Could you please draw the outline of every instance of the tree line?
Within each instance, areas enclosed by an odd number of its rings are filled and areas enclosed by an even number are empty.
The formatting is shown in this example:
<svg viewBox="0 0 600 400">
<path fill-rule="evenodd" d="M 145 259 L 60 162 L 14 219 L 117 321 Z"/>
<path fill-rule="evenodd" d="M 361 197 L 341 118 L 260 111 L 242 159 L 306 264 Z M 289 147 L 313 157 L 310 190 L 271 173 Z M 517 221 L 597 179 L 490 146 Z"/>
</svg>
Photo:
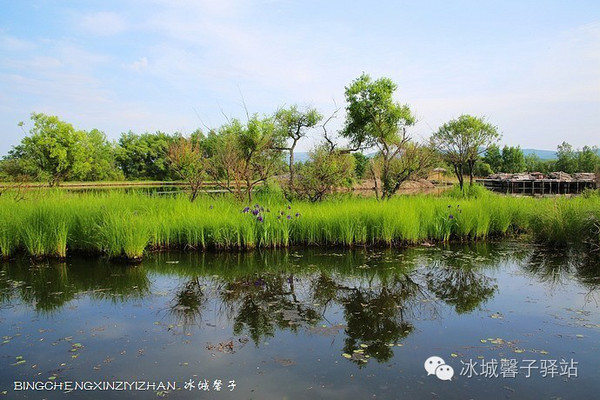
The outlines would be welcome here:
<svg viewBox="0 0 600 400">
<path fill-rule="evenodd" d="M 445 165 L 454 172 L 462 189 L 467 177 L 471 185 L 474 177 L 496 172 L 546 171 L 557 169 L 567 172 L 596 170 L 600 164 L 595 148 L 586 146 L 578 152 L 565 142 L 559 147 L 557 160 L 552 161 L 540 160 L 533 155 L 524 156 L 520 148 L 505 146 L 501 151 L 497 145 L 500 138 L 498 128 L 481 117 L 463 115 L 444 124 L 425 142 L 416 141 L 410 134 L 410 129 L 417 121 L 410 107 L 393 100 L 398 86 L 389 78 L 374 79 L 364 73 L 345 88 L 345 118 L 342 128 L 336 132 L 329 132 L 328 123 L 338 116 L 339 109 L 325 117 L 316 108 L 292 106 L 280 108 L 271 115 L 247 115 L 246 121 L 231 119 L 219 127 L 204 130 L 199 129 L 188 135 L 159 132 L 138 134 L 131 132 L 123 133 L 117 141 L 109 141 L 104 133 L 96 129 L 89 131 L 80 130 L 54 116 L 37 113 L 31 115 L 32 126 L 27 136 L 0 161 L 0 180 L 43 181 L 54 187 L 63 181 L 142 180 L 183 180 L 190 189 L 190 197 L 193 201 L 209 181 L 240 200 L 250 200 L 256 187 L 273 181 L 276 176 L 285 196 L 318 201 L 338 188 L 351 185 L 357 179 L 371 178 L 375 195 L 382 200 L 391 197 L 406 180 L 427 177 L 432 168 Z M 312 131 L 320 132 L 321 140 L 311 149 L 307 162 L 295 162 L 296 146 Z"/>
<path fill-rule="evenodd" d="M 561 171 L 572 174 L 578 172 L 595 172 L 600 170 L 600 155 L 596 146 L 585 146 L 580 149 L 575 149 L 568 142 L 564 142 L 557 147 L 556 157 L 551 159 L 542 159 L 534 153 L 526 155 L 519 147 L 513 147 L 505 146 L 501 149 L 496 145 L 491 145 L 487 150 L 481 160 L 479 160 L 476 166 L 476 175 L 483 176 L 498 172 L 512 173 L 531 172 L 540 172 L 544 174 L 555 171 Z"/>
</svg>

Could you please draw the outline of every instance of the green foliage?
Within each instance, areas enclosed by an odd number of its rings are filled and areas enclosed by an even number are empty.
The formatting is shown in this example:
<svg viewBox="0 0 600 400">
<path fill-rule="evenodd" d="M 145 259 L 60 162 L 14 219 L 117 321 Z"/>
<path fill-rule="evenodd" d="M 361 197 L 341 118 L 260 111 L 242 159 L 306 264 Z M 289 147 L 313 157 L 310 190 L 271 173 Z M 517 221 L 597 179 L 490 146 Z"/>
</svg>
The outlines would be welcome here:
<svg viewBox="0 0 600 400">
<path fill-rule="evenodd" d="M 594 146 L 585 146 L 580 150 L 573 149 L 573 146 L 566 142 L 563 142 L 557 149 L 557 159 L 554 165 L 555 170 L 571 173 L 580 172 L 597 172 L 600 168 L 600 155 L 598 155 L 598 148 Z"/>
<path fill-rule="evenodd" d="M 369 75 L 363 73 L 360 77 L 353 81 L 350 86 L 345 88 L 347 121 L 341 135 L 349 140 L 354 147 L 371 147 L 388 143 L 397 143 L 403 139 L 403 132 L 405 127 L 414 125 L 416 120 L 408 105 L 403 105 L 394 101 L 393 94 L 398 86 L 390 79 L 384 77 L 373 81 Z"/>
<path fill-rule="evenodd" d="M 577 172 L 597 172 L 600 168 L 600 155 L 598 155 L 598 148 L 595 146 L 584 146 L 581 150 L 577 152 Z"/>
<path fill-rule="evenodd" d="M 442 125 L 431 137 L 431 145 L 440 152 L 448 163 L 452 165 L 462 190 L 464 183 L 464 177 L 465 171 L 470 176 L 470 185 L 473 185 L 474 166 L 481 153 L 486 151 L 490 146 L 499 140 L 500 136 L 496 127 L 486 122 L 483 118 L 475 117 L 468 115 L 462 115 L 457 119 L 452 120 Z"/>
<path fill-rule="evenodd" d="M 96 129 L 94 129 L 88 132 L 84 132 L 85 135 L 81 144 L 81 151 L 82 153 L 80 161 L 73 175 L 73 180 L 89 181 L 124 180 L 124 175 L 117 167 L 115 159 L 115 149 L 113 144 L 106 139 L 106 134 Z"/>
<path fill-rule="evenodd" d="M 314 108 L 308 108 L 304 111 L 300 111 L 296 105 L 294 105 L 286 109 L 280 109 L 275 114 L 275 126 L 276 130 L 275 134 L 280 138 L 279 141 L 291 141 L 290 145 L 277 147 L 280 150 L 285 150 L 289 151 L 289 186 L 292 190 L 294 186 L 295 165 L 294 164 L 294 151 L 300 139 L 306 136 L 307 132 L 316 126 L 322 120 L 323 116 Z"/>
<path fill-rule="evenodd" d="M 34 123 L 29 136 L 25 137 L 20 144 L 14 147 L 3 161 L 0 169 L 4 175 L 15 181 L 34 180 L 48 181 L 51 186 L 56 185 L 65 180 L 99 181 L 104 180 L 123 180 L 123 175 L 117 167 L 114 158 L 114 148 L 103 133 L 95 129 L 89 132 L 75 130 L 72 125 L 62 121 L 55 116 L 49 116 L 39 113 L 33 113 L 31 118 Z"/>
<path fill-rule="evenodd" d="M 206 142 L 206 151 L 209 158 L 208 175 L 239 200 L 246 199 L 251 202 L 254 187 L 272 177 L 283 168 L 282 152 L 278 150 L 283 144 L 284 138 L 276 133 L 274 121 L 270 118 L 253 115 L 245 125 L 235 118 L 215 132 L 211 130 Z"/>
<path fill-rule="evenodd" d="M 484 177 L 485 177 L 493 173 L 493 171 L 489 164 L 483 161 L 478 160 L 475 164 L 473 172 L 475 176 Z"/>
<path fill-rule="evenodd" d="M 488 164 L 493 172 L 502 172 L 503 160 L 501 152 L 499 146 L 495 144 L 491 144 L 487 149 L 483 158 L 483 162 Z"/>
<path fill-rule="evenodd" d="M 587 242 L 592 244 L 599 245 L 598 228 L 600 225 L 600 198 L 595 196 L 586 196 L 587 198 L 580 197 L 573 199 L 554 199 L 551 201 L 540 204 L 536 210 L 528 210 L 532 214 L 530 218 L 531 229 L 536 239 L 554 246 L 564 246 L 568 244 Z"/>
<path fill-rule="evenodd" d="M 174 178 L 169 168 L 168 153 L 169 148 L 177 139 L 177 137 L 160 132 L 154 134 L 146 133 L 139 135 L 131 132 L 123 133 L 119 139 L 116 151 L 116 161 L 119 167 L 127 179 L 134 180 L 138 179 L 163 180 L 169 180 Z"/>
<path fill-rule="evenodd" d="M 204 138 L 201 132 L 197 132 L 190 138 L 185 138 L 181 137 L 170 146 L 168 154 L 168 158 L 170 166 L 178 178 L 186 182 L 190 190 L 190 201 L 194 201 L 198 195 L 207 176 L 208 162 L 208 158 L 204 143 Z"/>
<path fill-rule="evenodd" d="M 479 184 L 469 185 L 466 189 L 461 189 L 459 185 L 455 185 L 448 191 L 444 192 L 444 196 L 460 199 L 461 198 L 475 198 L 473 199 L 482 198 L 486 198 L 493 194 L 483 186 Z"/>
<path fill-rule="evenodd" d="M 393 100 L 393 95 L 398 86 L 393 81 L 385 77 L 373 81 L 369 75 L 363 73 L 360 77 L 353 81 L 345 90 L 346 104 L 346 123 L 341 135 L 348 139 L 355 150 L 373 147 L 377 148 L 381 166 L 376 170 L 377 174 L 375 178 L 381 181 L 381 197 L 388 200 L 398 189 L 403 182 L 418 174 L 424 174 L 432 162 L 432 155 L 421 146 L 413 144 L 405 129 L 415 124 L 416 119 L 408 105 L 403 105 Z M 380 194 L 376 189 L 377 198 Z"/>
<path fill-rule="evenodd" d="M 536 172 L 547 173 L 552 172 L 554 165 L 554 160 L 543 160 L 539 158 L 536 154 L 532 153 L 527 155 L 524 159 L 525 165 L 525 170 L 529 172 Z"/>
<path fill-rule="evenodd" d="M 355 169 L 354 158 L 351 154 L 334 151 L 330 151 L 326 146 L 319 146 L 310 152 L 310 159 L 300 167 L 298 181 L 294 191 L 299 198 L 307 199 L 313 202 L 322 200 L 327 195 L 333 192 L 336 188 L 351 185 Z"/>
<path fill-rule="evenodd" d="M 75 130 L 71 124 L 61 121 L 57 116 L 50 116 L 40 113 L 32 113 L 31 118 L 34 124 L 30 131 L 30 135 L 25 137 L 19 145 L 14 147 L 10 152 L 8 158 L 16 160 L 18 167 L 23 173 L 48 182 L 52 187 L 61 181 L 70 178 L 75 174 L 83 171 L 86 167 L 84 158 L 85 154 L 83 144 L 85 137 L 85 132 Z"/>
<path fill-rule="evenodd" d="M 265 181 L 263 185 L 258 187 L 256 191 L 256 197 L 258 201 L 272 200 L 279 201 L 285 201 L 285 193 L 282 187 L 276 178 L 270 178 Z"/>
<path fill-rule="evenodd" d="M 576 154 L 572 146 L 568 142 L 563 142 L 557 149 L 557 158 L 555 166 L 557 170 L 562 171 L 567 173 L 571 173 L 576 172 L 577 168 L 577 159 Z"/>
<path fill-rule="evenodd" d="M 360 152 L 352 153 L 355 163 L 355 177 L 358 179 L 364 179 L 366 175 L 368 167 L 369 161 L 369 157 Z"/>
<path fill-rule="evenodd" d="M 501 172 L 513 173 L 517 173 L 524 172 L 526 168 L 525 162 L 524 155 L 522 151 L 519 146 L 515 147 L 504 146 L 502 150 L 502 165 Z"/>
</svg>

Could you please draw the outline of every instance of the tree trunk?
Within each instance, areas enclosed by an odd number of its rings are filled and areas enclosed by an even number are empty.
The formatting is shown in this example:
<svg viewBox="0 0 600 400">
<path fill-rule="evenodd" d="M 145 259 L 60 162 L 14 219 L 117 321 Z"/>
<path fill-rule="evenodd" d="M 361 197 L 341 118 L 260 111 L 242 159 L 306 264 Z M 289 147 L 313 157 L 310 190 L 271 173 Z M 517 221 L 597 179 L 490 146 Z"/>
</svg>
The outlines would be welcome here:
<svg viewBox="0 0 600 400">
<path fill-rule="evenodd" d="M 469 185 L 472 186 L 473 186 L 473 181 L 474 175 L 473 177 L 474 171 L 474 162 L 470 161 L 468 164 L 469 170 Z"/>
<path fill-rule="evenodd" d="M 459 167 L 458 165 L 454 165 L 455 175 L 456 175 L 459 182 L 460 190 L 463 191 L 464 182 L 463 179 L 462 165 Z"/>
<path fill-rule="evenodd" d="M 296 145 L 295 141 L 292 146 L 290 148 L 289 169 L 290 176 L 289 180 L 289 184 L 290 190 L 293 190 L 294 186 L 294 150 Z"/>
<path fill-rule="evenodd" d="M 379 190 L 377 181 L 377 177 L 374 170 L 372 161 L 370 161 L 369 164 L 370 171 L 373 178 L 374 184 L 373 191 L 374 189 L 375 195 L 377 200 L 379 200 Z"/>
<path fill-rule="evenodd" d="M 389 160 L 387 160 L 385 156 L 383 161 L 382 182 L 382 198 L 384 199 L 388 199 L 393 195 L 393 191 L 392 184 L 390 181 L 389 170 Z"/>
</svg>

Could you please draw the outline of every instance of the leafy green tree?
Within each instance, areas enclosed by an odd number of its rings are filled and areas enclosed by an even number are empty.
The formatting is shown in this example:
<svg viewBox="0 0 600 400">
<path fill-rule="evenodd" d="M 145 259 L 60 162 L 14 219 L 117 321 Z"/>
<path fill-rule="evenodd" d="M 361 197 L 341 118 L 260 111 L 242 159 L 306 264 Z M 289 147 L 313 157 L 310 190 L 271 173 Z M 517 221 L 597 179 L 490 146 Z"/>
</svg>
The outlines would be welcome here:
<svg viewBox="0 0 600 400">
<path fill-rule="evenodd" d="M 369 157 L 360 152 L 356 152 L 351 154 L 354 156 L 355 162 L 355 175 L 357 179 L 363 179 L 365 178 L 369 163 Z"/>
<path fill-rule="evenodd" d="M 528 154 L 524 158 L 525 167 L 528 172 L 543 172 L 538 167 L 540 166 L 541 160 L 536 154 L 532 153 Z"/>
<path fill-rule="evenodd" d="M 568 142 L 564 142 L 557 147 L 557 158 L 555 166 L 556 169 L 567 173 L 572 173 L 576 172 L 577 168 L 577 155 L 572 146 Z"/>
<path fill-rule="evenodd" d="M 598 148 L 595 146 L 584 146 L 581 150 L 577 152 L 577 172 L 594 172 L 600 168 L 600 157 L 598 154 Z"/>
<path fill-rule="evenodd" d="M 335 191 L 337 188 L 351 185 L 354 174 L 355 166 L 355 159 L 351 154 L 344 152 L 335 150 L 331 151 L 326 145 L 320 145 L 310 152 L 309 160 L 301 165 L 299 169 L 299 175 L 297 185 L 295 189 L 296 194 L 301 198 L 305 198 L 313 202 L 320 201 L 327 195 Z"/>
<path fill-rule="evenodd" d="M 444 124 L 432 135 L 431 140 L 432 147 L 441 153 L 448 163 L 452 165 L 462 190 L 464 186 L 464 175 L 466 171 L 469 175 L 469 184 L 473 185 L 474 166 L 480 155 L 487 150 L 489 146 L 497 142 L 500 137 L 496 127 L 486 122 L 483 118 L 475 117 L 468 115 L 462 115 L 457 119 L 452 120 Z"/>
<path fill-rule="evenodd" d="M 301 112 L 296 105 L 285 109 L 281 109 L 277 111 L 275 115 L 276 133 L 282 136 L 286 141 L 290 141 L 289 145 L 283 147 L 279 147 L 278 150 L 284 150 L 289 151 L 289 187 L 293 191 L 295 170 L 294 161 L 294 151 L 299 141 L 306 136 L 308 130 L 315 127 L 321 121 L 323 117 L 315 108 L 308 108 Z"/>
<path fill-rule="evenodd" d="M 113 144 L 107 140 L 106 135 L 97 128 L 85 133 L 82 144 L 82 156 L 81 161 L 74 172 L 74 179 L 78 180 L 87 181 L 120 180 L 124 178 L 123 173 L 118 169 L 115 159 L 115 149 Z"/>
<path fill-rule="evenodd" d="M 171 167 L 179 178 L 187 183 L 190 190 L 190 201 L 193 202 L 197 197 L 207 177 L 208 159 L 207 153 L 204 144 L 204 136 L 200 131 L 196 131 L 190 138 L 181 137 L 172 144 L 169 149 L 168 158 Z"/>
<path fill-rule="evenodd" d="M 474 170 L 474 175 L 477 176 L 481 177 L 485 177 L 493 173 L 493 171 L 489 164 L 481 160 L 479 160 L 475 163 Z"/>
<path fill-rule="evenodd" d="M 483 158 L 483 162 L 488 164 L 492 171 L 497 173 L 498 172 L 506 172 L 502 171 L 503 161 L 501 152 L 499 146 L 495 144 L 491 144 L 487 149 Z"/>
<path fill-rule="evenodd" d="M 116 151 L 116 160 L 118 165 L 123 172 L 126 178 L 131 180 L 138 179 L 165 180 L 172 179 L 173 177 L 169 168 L 168 153 L 169 148 L 178 137 L 159 132 L 154 134 L 146 133 L 139 135 L 131 132 L 123 133 L 119 139 Z"/>
<path fill-rule="evenodd" d="M 525 162 L 524 155 L 522 151 L 519 146 L 515 147 L 504 146 L 502 150 L 502 171 L 509 173 L 519 173 L 525 171 L 526 167 Z"/>
<path fill-rule="evenodd" d="M 360 77 L 353 81 L 345 90 L 347 119 L 341 135 L 349 140 L 353 150 L 364 148 L 377 148 L 381 161 L 380 177 L 382 184 L 382 198 L 386 199 L 392 196 L 401 183 L 395 179 L 400 176 L 408 180 L 414 171 L 408 171 L 409 175 L 397 174 L 392 169 L 392 164 L 403 157 L 411 140 L 407 133 L 406 129 L 414 124 L 416 120 L 408 105 L 403 105 L 393 100 L 393 95 L 398 86 L 390 79 L 385 77 L 373 81 L 369 75 L 363 73 Z"/>
<path fill-rule="evenodd" d="M 252 202 L 252 192 L 257 185 L 264 182 L 282 169 L 282 153 L 277 149 L 283 146 L 282 137 L 276 133 L 274 122 L 271 118 L 260 118 L 254 114 L 245 125 L 235 118 L 217 130 L 210 132 L 207 141 L 207 154 L 210 158 L 207 173 L 224 189 L 231 193 L 240 201 L 246 199 Z"/>
<path fill-rule="evenodd" d="M 47 180 L 51 187 L 57 185 L 62 181 L 71 177 L 74 172 L 82 169 L 85 155 L 83 145 L 85 138 L 85 133 L 74 129 L 72 125 L 62 121 L 57 116 L 49 116 L 42 113 L 31 113 L 31 119 L 34 124 L 30 131 L 30 135 L 25 137 L 19 145 L 14 147 L 9 153 L 8 158 L 19 160 L 19 166 L 24 172 L 41 180 Z"/>
</svg>

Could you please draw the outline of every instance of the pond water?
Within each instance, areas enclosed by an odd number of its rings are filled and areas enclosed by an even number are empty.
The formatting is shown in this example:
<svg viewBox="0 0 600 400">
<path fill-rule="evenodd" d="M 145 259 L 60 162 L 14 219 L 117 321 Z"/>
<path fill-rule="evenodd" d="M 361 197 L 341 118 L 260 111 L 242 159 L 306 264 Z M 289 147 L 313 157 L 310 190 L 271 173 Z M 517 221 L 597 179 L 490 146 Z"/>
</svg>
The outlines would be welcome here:
<svg viewBox="0 0 600 400">
<path fill-rule="evenodd" d="M 463 399 L 596 398 L 600 388 L 599 370 L 600 324 L 600 265 L 597 257 L 575 252 L 568 254 L 513 242 L 502 242 L 464 246 L 422 247 L 400 250 L 356 249 L 352 251 L 321 249 L 219 254 L 167 253 L 153 255 L 136 267 L 74 257 L 62 262 L 33 263 L 26 259 L 0 264 L 0 398 L 158 398 L 270 399 L 357 398 Z M 429 376 L 424 363 L 434 355 L 434 366 Z"/>
</svg>

